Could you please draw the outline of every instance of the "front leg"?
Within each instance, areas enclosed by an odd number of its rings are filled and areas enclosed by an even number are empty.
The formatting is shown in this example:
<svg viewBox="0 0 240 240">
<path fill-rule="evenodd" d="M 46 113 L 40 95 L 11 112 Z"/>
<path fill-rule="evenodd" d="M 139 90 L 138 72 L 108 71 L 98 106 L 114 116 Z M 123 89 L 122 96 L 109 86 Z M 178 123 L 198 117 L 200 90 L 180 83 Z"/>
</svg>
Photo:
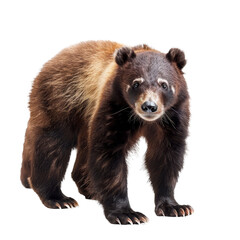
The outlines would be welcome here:
<svg viewBox="0 0 240 240">
<path fill-rule="evenodd" d="M 127 167 L 125 157 L 128 148 L 128 144 L 131 133 L 131 130 L 124 120 L 119 123 L 119 116 L 111 116 L 111 114 L 107 113 L 102 114 L 102 112 L 93 122 L 90 137 L 90 157 L 89 161 L 90 177 L 94 191 L 99 201 L 103 206 L 105 215 L 109 222 L 115 224 L 134 224 L 148 221 L 147 218 L 142 214 L 131 209 L 128 198 L 127 189 Z M 125 119 L 122 116 L 121 119 Z"/>
<path fill-rule="evenodd" d="M 175 126 L 165 124 L 164 126 L 159 125 L 149 126 L 145 131 L 145 136 L 148 143 L 148 147 L 146 155 L 146 166 L 148 170 L 155 195 L 155 211 L 158 216 L 171 216 L 175 217 L 180 216 L 185 216 L 189 215 L 193 213 L 193 208 L 188 205 L 179 205 L 174 197 L 174 191 L 176 183 L 178 179 L 179 173 L 183 166 L 183 162 L 185 150 L 185 141 L 187 134 L 186 128 L 178 124 Z"/>
</svg>

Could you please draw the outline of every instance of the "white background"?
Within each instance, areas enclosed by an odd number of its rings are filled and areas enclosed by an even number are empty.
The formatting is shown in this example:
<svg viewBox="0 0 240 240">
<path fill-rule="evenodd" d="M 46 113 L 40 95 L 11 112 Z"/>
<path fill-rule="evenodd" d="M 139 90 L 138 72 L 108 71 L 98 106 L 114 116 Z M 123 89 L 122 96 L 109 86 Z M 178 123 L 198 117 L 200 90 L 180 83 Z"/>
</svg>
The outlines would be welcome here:
<svg viewBox="0 0 240 240">
<path fill-rule="evenodd" d="M 39 239 L 148 239 L 189 239 L 218 238 L 239 239 L 239 196 L 239 137 L 240 131 L 239 96 L 240 66 L 239 7 L 236 1 L 140 1 L 105 1 L 70 1 L 4 1 L 0 1 L 0 114 L 0 158 L 1 163 L 0 174 L 0 201 L 1 209 L 0 214 L 1 222 L 0 239 L 7 239 Z M 180 175 L 175 194 L 179 203 L 192 205 L 196 211 L 193 216 L 182 218 L 157 217 L 154 213 L 153 193 L 143 166 L 143 159 L 146 146 L 143 140 L 139 143 L 138 151 L 129 157 L 129 195 L 132 208 L 149 216 L 149 223 L 139 226 L 115 226 L 108 223 L 103 214 L 102 207 L 95 201 L 86 200 L 80 195 L 70 175 L 76 152 L 72 154 L 70 164 L 62 188 L 65 194 L 75 198 L 79 203 L 79 208 L 67 210 L 53 210 L 45 208 L 34 191 L 23 188 L 19 180 L 22 148 L 29 112 L 27 106 L 32 82 L 44 63 L 65 47 L 86 40 L 111 40 L 130 45 L 135 45 L 145 43 L 163 52 L 167 52 L 172 47 L 177 47 L 185 51 L 188 62 L 184 70 L 191 97 L 191 109 L 192 115 L 185 166 Z"/>
</svg>

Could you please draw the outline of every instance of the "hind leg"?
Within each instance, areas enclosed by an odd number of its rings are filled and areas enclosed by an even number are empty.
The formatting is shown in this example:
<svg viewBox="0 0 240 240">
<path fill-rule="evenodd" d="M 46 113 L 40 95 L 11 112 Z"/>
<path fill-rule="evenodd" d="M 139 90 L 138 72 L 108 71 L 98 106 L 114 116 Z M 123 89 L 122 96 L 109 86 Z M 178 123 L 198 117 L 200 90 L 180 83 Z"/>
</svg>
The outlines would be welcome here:
<svg viewBox="0 0 240 240">
<path fill-rule="evenodd" d="M 30 182 L 32 188 L 38 195 L 45 206 L 49 208 L 63 208 L 74 207 L 78 205 L 76 201 L 73 199 L 65 196 L 60 189 L 63 178 L 68 164 L 72 146 L 72 140 L 70 132 L 65 129 L 59 129 L 55 128 L 41 129 L 36 128 L 32 131 L 33 139 L 35 139 L 33 151 L 33 158 L 31 172 Z"/>
<path fill-rule="evenodd" d="M 91 191 L 90 182 L 88 175 L 88 161 L 87 163 L 88 157 L 88 140 L 87 142 L 88 135 L 87 130 L 87 126 L 84 125 L 82 128 L 82 132 L 81 130 L 78 138 L 77 155 L 76 159 L 72 173 L 72 177 L 76 184 L 78 188 L 79 193 L 84 195 L 87 199 L 94 199 L 94 195 Z"/>
<path fill-rule="evenodd" d="M 32 152 L 33 142 L 31 138 L 31 133 L 30 135 L 31 129 L 29 125 L 26 131 L 25 138 L 25 139 L 22 156 L 22 161 L 21 174 L 20 178 L 23 185 L 24 186 L 27 188 L 30 188 L 30 185 L 28 180 L 31 175 L 31 170 Z"/>
</svg>

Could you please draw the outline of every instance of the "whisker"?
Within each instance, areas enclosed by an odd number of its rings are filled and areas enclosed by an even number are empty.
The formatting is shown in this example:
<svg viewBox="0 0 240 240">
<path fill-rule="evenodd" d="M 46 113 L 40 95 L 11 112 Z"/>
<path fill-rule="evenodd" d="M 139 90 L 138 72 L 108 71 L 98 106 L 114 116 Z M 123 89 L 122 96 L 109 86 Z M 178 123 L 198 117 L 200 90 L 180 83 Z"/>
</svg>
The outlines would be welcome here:
<svg viewBox="0 0 240 240">
<path fill-rule="evenodd" d="M 119 113 L 129 108 L 130 110 L 130 107 L 125 107 L 127 108 L 124 108 L 112 114 L 111 115 L 111 116 Z"/>
<path fill-rule="evenodd" d="M 164 119 L 164 116 L 160 118 L 162 124 L 165 129 L 164 121 L 163 123 Z"/>
<path fill-rule="evenodd" d="M 172 106 L 171 109 L 172 110 L 176 113 L 179 114 L 178 110 L 177 112 Z"/>
<path fill-rule="evenodd" d="M 129 119 L 128 119 L 130 123 L 131 121 L 134 116 L 133 117 L 134 114 L 131 110 L 130 114 Z"/>
<path fill-rule="evenodd" d="M 175 129 L 176 129 L 175 125 L 173 121 L 171 119 L 167 114 L 166 112 L 165 115 L 168 119 L 171 124 L 174 128 Z"/>
<path fill-rule="evenodd" d="M 138 118 L 137 117 L 134 111 L 131 111 L 131 114 L 129 118 L 130 122 L 131 122 L 131 121 L 135 124 Z"/>
<path fill-rule="evenodd" d="M 134 112 L 132 114 L 133 123 L 135 124 L 136 120 L 136 116 Z"/>
</svg>

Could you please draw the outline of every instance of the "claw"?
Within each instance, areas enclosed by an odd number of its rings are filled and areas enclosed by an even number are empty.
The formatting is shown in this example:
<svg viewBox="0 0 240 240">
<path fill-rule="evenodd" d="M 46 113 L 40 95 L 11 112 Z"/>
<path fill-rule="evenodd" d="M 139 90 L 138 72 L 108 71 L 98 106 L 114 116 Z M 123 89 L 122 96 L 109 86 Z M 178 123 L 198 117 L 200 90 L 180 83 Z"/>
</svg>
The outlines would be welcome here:
<svg viewBox="0 0 240 240">
<path fill-rule="evenodd" d="M 133 223 L 131 219 L 129 217 L 127 220 L 128 224 L 129 222 L 132 226 L 133 224 Z"/>
<path fill-rule="evenodd" d="M 78 207 L 79 206 L 77 200 L 76 202 L 73 198 L 72 200 L 71 205 L 73 207 Z"/>
<path fill-rule="evenodd" d="M 174 213 L 176 217 L 178 217 L 178 213 L 177 213 L 176 209 L 173 209 L 173 213 Z"/>
<path fill-rule="evenodd" d="M 195 213 L 194 212 L 194 209 L 190 206 L 189 205 L 190 213 L 191 214 Z"/>
<path fill-rule="evenodd" d="M 140 220 L 140 222 L 145 223 L 147 223 L 148 222 L 148 218 L 146 217 L 141 217 Z"/>
<path fill-rule="evenodd" d="M 64 201 L 64 207 L 65 205 L 68 209 L 73 207 L 72 206 L 70 203 L 65 203 Z"/>
<path fill-rule="evenodd" d="M 165 216 L 164 212 L 161 208 L 159 209 L 158 210 L 158 215 L 161 216 Z"/>
<path fill-rule="evenodd" d="M 55 203 L 56 207 L 59 207 L 57 208 L 61 209 L 61 205 L 57 202 Z"/>
<path fill-rule="evenodd" d="M 70 208 L 68 204 L 64 202 L 63 204 L 66 208 Z"/>
<path fill-rule="evenodd" d="M 138 218 L 134 218 L 134 220 L 139 226 L 141 224 L 140 220 Z"/>
<path fill-rule="evenodd" d="M 181 211 L 182 216 L 185 216 L 185 212 L 184 209 L 180 208 L 179 211 Z"/>
<path fill-rule="evenodd" d="M 187 213 L 186 214 L 187 216 L 190 215 L 190 211 L 187 206 L 185 209 Z"/>
<path fill-rule="evenodd" d="M 120 226 L 121 224 L 121 223 L 119 219 L 117 218 L 116 217 L 116 221 Z"/>
</svg>

